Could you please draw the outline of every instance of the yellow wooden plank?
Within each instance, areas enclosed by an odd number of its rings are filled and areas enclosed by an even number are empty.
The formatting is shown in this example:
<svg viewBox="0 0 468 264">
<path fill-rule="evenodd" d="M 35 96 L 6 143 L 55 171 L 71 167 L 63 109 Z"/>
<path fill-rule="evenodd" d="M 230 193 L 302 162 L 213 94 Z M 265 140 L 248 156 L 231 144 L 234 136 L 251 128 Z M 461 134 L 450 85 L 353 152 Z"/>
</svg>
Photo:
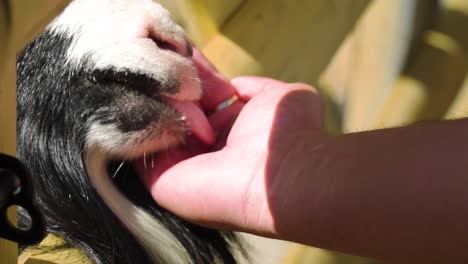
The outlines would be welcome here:
<svg viewBox="0 0 468 264">
<path fill-rule="evenodd" d="M 421 30 L 421 25 L 427 24 L 428 19 L 432 18 L 430 11 L 435 8 L 435 1 L 403 0 L 390 1 L 384 0 L 378 0 L 373 2 L 360 23 L 355 33 L 354 46 L 352 50 L 353 56 L 349 75 L 353 77 L 349 79 L 348 97 L 346 103 L 344 122 L 344 130 L 349 132 L 370 129 L 371 123 L 385 99 L 389 94 L 394 83 L 406 62 L 407 55 L 412 43 L 414 35 L 418 35 Z"/>
<path fill-rule="evenodd" d="M 179 11 L 183 17 L 183 25 L 192 39 L 198 46 L 203 47 L 208 40 L 218 33 L 219 27 L 215 22 L 212 17 L 209 16 L 208 10 L 204 2 L 200 0 L 194 0 L 190 1 L 178 2 Z"/>
<path fill-rule="evenodd" d="M 327 132 L 333 135 L 338 135 L 343 133 L 342 123 L 342 105 L 337 98 L 336 90 L 332 88 L 326 83 L 320 82 L 316 86 L 325 102 L 325 111 L 324 122 L 325 128 Z"/>
<path fill-rule="evenodd" d="M 18 0 L 10 0 L 11 18 L 11 30 L 12 34 L 9 42 L 12 48 L 12 52 L 16 52 L 20 49 L 36 35 L 41 32 L 51 19 L 65 7 L 71 0 L 47 0 L 46 3 L 44 1 Z"/>
<path fill-rule="evenodd" d="M 462 27 L 467 24 L 468 10 L 468 0 L 443 0 L 444 12 L 443 17 L 436 26 L 436 30 L 443 32 L 455 40 L 457 44 L 465 51 L 468 51 L 468 35 L 466 32 L 466 28 Z"/>
<path fill-rule="evenodd" d="M 385 102 L 383 108 L 379 113 L 375 121 L 372 126 L 374 128 L 380 128 L 403 125 L 417 119 L 418 115 L 420 114 L 419 109 L 422 109 L 427 99 L 424 83 L 413 78 L 407 77 L 400 77 L 394 86 L 391 94 Z"/>
<path fill-rule="evenodd" d="M 243 2 L 246 2 L 243 0 L 222 0 L 224 1 L 216 0 L 203 0 L 207 9 L 208 14 L 219 27 L 225 23 L 226 19 L 230 17 L 240 6 Z"/>
<path fill-rule="evenodd" d="M 401 62 L 405 59 L 408 48 L 412 47 L 424 28 L 429 24 L 436 11 L 435 1 L 424 0 L 401 2 L 383 2 L 379 0 L 369 9 L 357 25 L 357 29 L 347 37 L 337 52 L 330 64 L 320 78 L 320 84 L 326 89 L 321 91 L 329 97 L 338 113 L 347 113 L 346 131 L 362 130 L 370 127 L 366 123 L 373 120 L 366 115 L 374 115 L 388 91 L 388 83 L 392 83 L 401 67 Z M 398 23 L 386 23 L 390 20 L 386 4 L 394 7 L 409 7 L 403 13 L 396 12 Z M 411 28 L 412 36 L 402 36 L 408 41 L 399 41 L 400 37 L 392 39 L 387 36 L 382 37 L 381 31 L 387 32 L 389 27 L 393 34 L 399 34 L 407 35 Z M 396 46 L 396 55 L 393 48 L 386 49 L 381 45 Z M 362 48 L 362 43 L 366 43 L 367 50 Z M 407 30 L 403 30 L 397 25 L 404 26 Z M 373 56 L 368 56 L 369 49 Z M 403 24 L 408 21 L 408 25 Z M 346 102 L 348 106 L 345 110 Z M 400 20 L 401 15 L 404 19 Z M 380 17 L 384 18 L 380 21 Z"/>
<path fill-rule="evenodd" d="M 442 119 L 459 92 L 468 71 L 468 61 L 466 55 L 468 41 L 465 30 L 468 26 L 468 20 L 459 19 L 459 15 L 467 12 L 468 8 L 463 10 L 446 9 L 440 16 L 433 29 L 427 31 L 422 40 L 422 46 L 412 56 L 413 60 L 408 64 L 403 75 L 395 86 L 375 121 L 373 126 L 382 127 L 397 126 L 423 120 Z"/>
<path fill-rule="evenodd" d="M 0 122 L 1 126 L 0 135 L 0 152 L 12 155 L 16 153 L 16 114 L 16 96 L 15 89 L 16 85 L 15 78 L 16 74 L 15 65 L 15 56 L 6 56 L 6 62 L 3 67 L 0 82 Z"/>
<path fill-rule="evenodd" d="M 184 27 L 190 37 L 198 47 L 202 47 L 214 36 L 218 33 L 221 26 L 238 8 L 243 2 L 243 0 L 225 0 L 221 1 L 217 0 L 156 0 L 170 11 L 177 22 Z"/>
<path fill-rule="evenodd" d="M 326 0 L 309 1 L 305 0 L 259 0 L 257 1 L 247 1 L 238 11 L 223 27 L 220 34 L 209 41 L 203 50 L 220 71 L 230 77 L 249 74 L 257 74 L 279 78 L 288 81 L 298 81 L 316 84 L 319 75 L 329 62 L 334 53 L 347 34 L 353 27 L 355 22 L 369 1 L 365 0 L 343 0 L 338 2 Z"/>
<path fill-rule="evenodd" d="M 468 16 L 468 0 L 443 0 L 444 4 L 447 10 L 451 15 L 451 19 L 445 23 L 449 24 L 444 27 L 451 31 L 450 35 L 454 37 L 463 50 L 468 62 L 468 34 L 466 34 L 465 30 L 459 27 L 465 24 L 466 26 L 466 19 Z M 467 74 L 464 82 L 461 89 L 452 104 L 447 113 L 445 117 L 451 119 L 468 117 L 468 74 Z"/>
<path fill-rule="evenodd" d="M 16 112 L 15 74 L 15 56 L 6 56 L 2 62 L 4 63 L 0 75 L 0 153 L 4 153 L 12 155 L 15 155 L 16 145 L 16 124 L 15 122 Z M 17 250 L 16 244 L 0 238 L 0 264 L 10 264 L 16 262 Z M 9 211 L 9 219 L 14 223 L 16 223 L 16 216 L 15 212 Z"/>
<path fill-rule="evenodd" d="M 369 260 L 361 257 L 348 255 L 342 253 L 329 251 L 317 248 L 306 247 L 299 245 L 294 245 L 291 250 L 282 263 L 287 264 L 307 264 L 311 263 L 328 264 L 335 264 L 339 263 L 346 264 L 360 264 L 364 263 L 371 264 L 377 264 L 377 261 Z"/>
<path fill-rule="evenodd" d="M 6 9 L 4 9 L 0 4 L 0 36 L 2 39 L 6 39 L 9 37 L 8 30 L 8 15 Z M 1 70 L 5 62 L 5 57 L 7 53 L 7 41 L 0 41 L 0 70 Z M 1 72 L 0 75 L 1 77 Z"/>
<path fill-rule="evenodd" d="M 353 52 L 354 56 L 353 60 L 352 77 L 349 84 L 348 96 L 344 113 L 344 130 L 348 132 L 362 130 L 366 127 L 372 112 L 375 103 L 380 101 L 379 97 L 387 91 L 391 86 L 398 74 L 405 56 L 409 41 L 409 29 L 408 24 L 412 22 L 415 0 L 398 0 L 394 1 L 378 0 L 373 2 L 356 31 Z"/>
<path fill-rule="evenodd" d="M 350 33 L 340 46 L 330 63 L 319 79 L 320 84 L 329 96 L 341 110 L 343 110 L 345 103 L 347 93 L 349 89 L 350 80 L 353 78 L 353 71 L 356 54 L 355 54 L 354 50 L 356 43 L 356 38 L 354 33 Z"/>
<path fill-rule="evenodd" d="M 453 102 L 446 115 L 445 118 L 452 119 L 460 118 L 464 118 L 468 117 L 468 75 L 467 73 L 463 86 L 462 84 L 462 88 L 456 98 Z"/>
</svg>

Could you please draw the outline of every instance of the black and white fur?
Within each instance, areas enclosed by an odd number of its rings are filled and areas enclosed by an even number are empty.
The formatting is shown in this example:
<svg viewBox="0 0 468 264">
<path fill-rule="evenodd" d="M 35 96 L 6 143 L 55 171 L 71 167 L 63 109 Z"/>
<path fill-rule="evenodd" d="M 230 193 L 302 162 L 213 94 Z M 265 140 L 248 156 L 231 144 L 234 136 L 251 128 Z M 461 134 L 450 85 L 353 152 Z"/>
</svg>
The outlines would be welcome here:
<svg viewBox="0 0 468 264">
<path fill-rule="evenodd" d="M 197 100 L 202 94 L 196 70 L 191 59 L 191 48 L 182 29 L 173 22 L 168 12 L 158 4 L 148 0 L 75 0 L 48 28 L 19 55 L 17 64 L 18 108 L 18 155 L 29 167 L 35 177 L 38 202 L 45 214 L 48 231 L 63 237 L 69 246 L 80 248 L 96 263 L 235 263 L 233 250 L 241 248 L 235 235 L 207 229 L 189 223 L 175 216 L 157 205 L 139 180 L 128 161 L 182 142 L 187 130 L 182 117 L 162 100 L 162 95 L 180 100 Z"/>
</svg>

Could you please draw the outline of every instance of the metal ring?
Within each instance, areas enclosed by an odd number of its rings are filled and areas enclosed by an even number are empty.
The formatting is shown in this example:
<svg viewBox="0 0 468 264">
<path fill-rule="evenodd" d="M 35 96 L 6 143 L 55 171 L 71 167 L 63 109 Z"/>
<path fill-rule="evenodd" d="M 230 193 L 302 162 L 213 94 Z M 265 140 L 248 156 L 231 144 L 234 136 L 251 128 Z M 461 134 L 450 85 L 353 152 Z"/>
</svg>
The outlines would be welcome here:
<svg viewBox="0 0 468 264">
<path fill-rule="evenodd" d="M 225 100 L 216 106 L 215 111 L 219 111 L 224 109 L 235 103 L 235 102 L 239 100 L 239 97 L 237 95 L 233 95 L 233 96 Z"/>
</svg>

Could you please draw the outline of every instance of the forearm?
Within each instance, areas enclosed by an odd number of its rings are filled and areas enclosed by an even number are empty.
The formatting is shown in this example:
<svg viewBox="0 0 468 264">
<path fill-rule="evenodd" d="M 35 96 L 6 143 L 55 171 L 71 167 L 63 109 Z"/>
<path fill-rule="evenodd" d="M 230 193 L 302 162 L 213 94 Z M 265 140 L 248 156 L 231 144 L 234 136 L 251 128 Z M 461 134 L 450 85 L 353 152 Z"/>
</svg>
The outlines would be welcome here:
<svg viewBox="0 0 468 264">
<path fill-rule="evenodd" d="M 468 254 L 466 250 L 468 246 L 468 119 L 424 124 L 401 128 L 351 134 L 332 138 L 308 155 L 315 162 L 308 162 L 307 177 L 309 191 L 303 193 L 313 200 L 295 205 L 292 211 L 301 210 L 307 214 L 301 218 L 306 221 L 295 223 L 296 229 L 291 234 L 291 239 L 311 245 L 333 249 L 355 254 L 402 262 L 426 261 L 424 263 L 468 263 Z M 299 189 L 306 184 L 301 183 Z"/>
</svg>

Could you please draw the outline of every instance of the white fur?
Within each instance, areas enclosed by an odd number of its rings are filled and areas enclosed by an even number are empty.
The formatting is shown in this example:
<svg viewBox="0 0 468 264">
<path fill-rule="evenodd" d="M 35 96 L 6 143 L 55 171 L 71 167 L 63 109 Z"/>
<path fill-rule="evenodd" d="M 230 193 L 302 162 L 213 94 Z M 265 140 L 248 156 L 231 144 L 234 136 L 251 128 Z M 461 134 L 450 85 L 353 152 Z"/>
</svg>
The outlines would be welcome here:
<svg viewBox="0 0 468 264">
<path fill-rule="evenodd" d="M 180 91 L 177 97 L 181 100 L 196 100 L 202 95 L 196 71 L 191 60 L 174 52 L 159 48 L 151 38 L 156 38 L 172 44 L 181 52 L 185 52 L 188 43 L 183 29 L 173 22 L 169 13 L 160 5 L 150 0 L 74 0 L 51 25 L 50 29 L 55 32 L 67 34 L 76 38 L 67 54 L 68 64 L 72 67 L 80 66 L 84 62 L 83 58 L 89 58 L 97 69 L 113 68 L 118 69 L 126 69 L 150 76 L 164 84 L 176 79 L 181 83 Z"/>
<path fill-rule="evenodd" d="M 85 159 L 86 167 L 92 182 L 98 192 L 107 204 L 123 223 L 142 244 L 156 263 L 181 264 L 191 263 L 190 258 L 187 252 L 175 237 L 158 221 L 149 214 L 129 201 L 117 190 L 108 174 L 106 167 L 109 157 L 98 149 L 93 148 L 86 151 Z"/>
<path fill-rule="evenodd" d="M 127 132 L 122 132 L 117 128 L 115 124 L 107 124 L 93 123 L 90 128 L 86 137 L 86 148 L 91 148 L 96 147 L 109 154 L 115 159 L 135 159 L 142 156 L 146 153 L 151 153 L 166 149 L 180 143 L 180 140 L 164 131 L 155 128 L 153 132 L 150 127 L 143 131 Z"/>
</svg>

